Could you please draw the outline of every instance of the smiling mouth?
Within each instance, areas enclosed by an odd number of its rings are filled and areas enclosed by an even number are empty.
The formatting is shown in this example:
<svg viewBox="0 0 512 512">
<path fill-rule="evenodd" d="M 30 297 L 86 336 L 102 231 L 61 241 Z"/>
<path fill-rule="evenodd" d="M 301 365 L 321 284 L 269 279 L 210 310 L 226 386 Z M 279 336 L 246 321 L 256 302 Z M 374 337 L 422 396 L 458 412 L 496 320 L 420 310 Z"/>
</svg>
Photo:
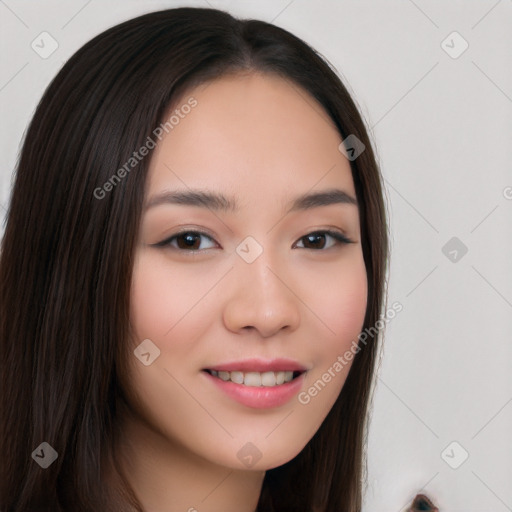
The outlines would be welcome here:
<svg viewBox="0 0 512 512">
<path fill-rule="evenodd" d="M 274 387 L 289 383 L 304 373 L 304 371 L 276 371 L 258 372 L 226 371 L 219 371 L 206 369 L 204 371 L 217 378 L 226 382 L 230 381 L 236 384 L 244 385 L 250 387 Z"/>
</svg>

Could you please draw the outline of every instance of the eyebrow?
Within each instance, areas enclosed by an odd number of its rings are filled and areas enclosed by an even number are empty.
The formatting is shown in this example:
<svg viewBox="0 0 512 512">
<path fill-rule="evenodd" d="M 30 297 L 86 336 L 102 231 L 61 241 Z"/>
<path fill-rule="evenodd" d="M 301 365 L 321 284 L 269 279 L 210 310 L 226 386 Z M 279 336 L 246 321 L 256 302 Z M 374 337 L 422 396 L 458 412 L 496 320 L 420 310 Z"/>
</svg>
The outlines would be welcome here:
<svg viewBox="0 0 512 512">
<path fill-rule="evenodd" d="M 145 210 L 164 204 L 174 204 L 207 208 L 211 210 L 236 213 L 239 209 L 238 203 L 234 197 L 228 197 L 221 193 L 217 193 L 201 190 L 188 190 L 186 191 L 165 191 L 152 197 L 145 206 Z M 335 204 L 345 204 L 357 206 L 357 201 L 353 196 L 342 190 L 334 188 L 326 190 L 312 193 L 306 193 L 295 198 L 290 204 L 289 212 L 302 211 L 324 206 Z"/>
</svg>

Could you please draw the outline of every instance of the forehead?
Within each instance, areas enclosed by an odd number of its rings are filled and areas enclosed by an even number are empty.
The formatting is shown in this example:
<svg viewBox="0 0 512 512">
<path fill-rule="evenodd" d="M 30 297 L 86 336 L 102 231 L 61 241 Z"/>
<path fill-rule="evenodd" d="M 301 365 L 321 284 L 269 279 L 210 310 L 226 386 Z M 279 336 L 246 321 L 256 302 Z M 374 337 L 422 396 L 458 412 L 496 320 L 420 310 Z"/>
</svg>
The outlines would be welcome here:
<svg viewBox="0 0 512 512">
<path fill-rule="evenodd" d="M 149 177 L 149 190 L 154 193 L 166 188 L 193 186 L 208 186 L 254 197 L 258 194 L 268 195 L 269 190 L 283 194 L 292 189 L 303 192 L 317 184 L 324 187 L 341 187 L 348 192 L 354 194 L 350 165 L 338 148 L 342 139 L 332 120 L 319 103 L 307 92 L 291 81 L 276 75 L 252 72 L 227 75 L 187 91 L 173 106 L 168 115 L 179 113 L 179 120 L 157 145 L 152 158 Z M 192 100 L 196 102 L 193 108 L 181 108 Z"/>
</svg>

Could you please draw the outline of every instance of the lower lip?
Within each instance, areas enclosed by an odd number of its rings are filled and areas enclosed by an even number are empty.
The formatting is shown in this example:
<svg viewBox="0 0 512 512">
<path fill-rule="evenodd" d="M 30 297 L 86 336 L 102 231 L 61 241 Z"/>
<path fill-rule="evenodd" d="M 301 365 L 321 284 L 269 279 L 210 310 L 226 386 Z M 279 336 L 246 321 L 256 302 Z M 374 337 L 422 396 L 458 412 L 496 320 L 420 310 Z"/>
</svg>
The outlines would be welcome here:
<svg viewBox="0 0 512 512">
<path fill-rule="evenodd" d="M 277 407 L 285 404 L 298 394 L 303 384 L 306 371 L 291 381 L 280 385 L 272 386 L 247 386 L 229 381 L 225 381 L 208 373 L 203 371 L 202 373 L 215 385 L 228 396 L 239 403 L 252 408 L 259 409 L 265 409 Z"/>
</svg>

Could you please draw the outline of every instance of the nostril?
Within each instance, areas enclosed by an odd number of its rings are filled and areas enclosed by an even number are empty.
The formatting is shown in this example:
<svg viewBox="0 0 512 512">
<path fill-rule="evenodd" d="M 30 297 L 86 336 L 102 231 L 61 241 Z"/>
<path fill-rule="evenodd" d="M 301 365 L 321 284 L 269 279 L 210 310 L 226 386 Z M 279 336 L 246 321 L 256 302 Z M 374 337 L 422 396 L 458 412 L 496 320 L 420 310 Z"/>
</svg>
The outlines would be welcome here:
<svg viewBox="0 0 512 512">
<path fill-rule="evenodd" d="M 413 502 L 407 512 L 439 512 L 439 510 L 431 501 L 431 500 L 424 495 L 418 494 L 415 498 Z"/>
</svg>

